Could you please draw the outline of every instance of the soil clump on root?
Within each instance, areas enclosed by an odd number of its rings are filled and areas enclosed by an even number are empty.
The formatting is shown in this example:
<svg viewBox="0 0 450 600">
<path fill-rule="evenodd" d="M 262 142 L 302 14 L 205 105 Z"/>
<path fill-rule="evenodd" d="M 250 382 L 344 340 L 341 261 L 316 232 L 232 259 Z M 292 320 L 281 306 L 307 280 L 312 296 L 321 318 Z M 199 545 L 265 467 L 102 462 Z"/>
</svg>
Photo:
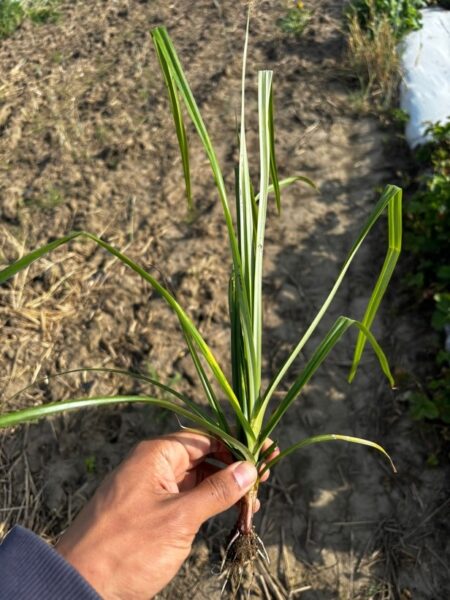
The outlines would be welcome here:
<svg viewBox="0 0 450 600">
<path fill-rule="evenodd" d="M 253 528 L 251 531 L 243 533 L 238 530 L 234 532 L 228 545 L 220 576 L 224 581 L 222 588 L 222 595 L 228 587 L 232 598 L 236 598 L 239 590 L 250 589 L 253 582 L 254 576 L 255 564 L 259 553 L 261 552 L 259 547 L 260 543 L 256 533 Z"/>
<path fill-rule="evenodd" d="M 253 522 L 254 510 L 257 498 L 257 490 L 252 490 L 240 501 L 240 513 L 237 522 L 228 539 L 225 554 L 222 562 L 220 578 L 225 580 L 222 586 L 222 595 L 228 587 L 232 598 L 236 597 L 240 590 L 249 590 L 253 582 L 258 558 L 270 565 L 270 561 L 263 542 L 256 532 Z"/>
</svg>

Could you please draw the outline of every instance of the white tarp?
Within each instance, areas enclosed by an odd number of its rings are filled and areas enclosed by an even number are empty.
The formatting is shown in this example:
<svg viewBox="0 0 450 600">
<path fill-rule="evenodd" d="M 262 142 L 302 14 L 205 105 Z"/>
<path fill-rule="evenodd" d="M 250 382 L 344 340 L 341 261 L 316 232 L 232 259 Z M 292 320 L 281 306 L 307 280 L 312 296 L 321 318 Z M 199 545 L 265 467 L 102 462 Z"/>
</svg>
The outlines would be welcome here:
<svg viewBox="0 0 450 600">
<path fill-rule="evenodd" d="M 401 108 L 409 114 L 410 118 L 406 128 L 406 138 L 410 147 L 414 147 L 426 141 L 425 130 L 430 122 L 434 123 L 438 121 L 445 123 L 450 119 L 450 10 L 433 8 L 422 10 L 422 28 L 407 35 L 402 43 L 402 59 L 403 79 L 401 87 Z"/>
</svg>

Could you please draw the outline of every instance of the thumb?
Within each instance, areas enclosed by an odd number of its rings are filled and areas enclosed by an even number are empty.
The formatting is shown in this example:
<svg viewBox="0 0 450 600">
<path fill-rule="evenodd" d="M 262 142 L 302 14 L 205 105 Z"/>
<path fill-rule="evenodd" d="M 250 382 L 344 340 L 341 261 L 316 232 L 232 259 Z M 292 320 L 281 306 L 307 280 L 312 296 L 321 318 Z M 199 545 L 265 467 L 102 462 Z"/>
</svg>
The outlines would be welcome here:
<svg viewBox="0 0 450 600">
<path fill-rule="evenodd" d="M 215 515 L 228 509 L 238 502 L 251 488 L 255 482 L 258 474 L 255 466 L 249 462 L 239 462 L 233 464 L 226 468 L 217 472 L 204 480 L 195 488 L 186 494 L 185 499 L 185 505 L 189 505 L 192 517 L 200 524 Z"/>
</svg>

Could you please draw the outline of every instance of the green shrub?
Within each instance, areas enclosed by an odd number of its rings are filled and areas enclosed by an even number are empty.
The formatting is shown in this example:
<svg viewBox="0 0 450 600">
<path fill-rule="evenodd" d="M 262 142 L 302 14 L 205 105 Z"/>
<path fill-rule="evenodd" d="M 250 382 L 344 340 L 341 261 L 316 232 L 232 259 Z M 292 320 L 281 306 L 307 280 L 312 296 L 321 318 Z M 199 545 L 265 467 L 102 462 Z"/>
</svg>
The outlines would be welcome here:
<svg viewBox="0 0 450 600">
<path fill-rule="evenodd" d="M 427 131 L 433 139 L 417 151 L 417 160 L 424 172 L 419 181 L 419 187 L 407 206 L 405 240 L 406 246 L 414 258 L 414 273 L 409 276 L 409 283 L 417 290 L 419 300 L 429 307 L 431 326 L 442 335 L 442 348 L 445 339 L 450 333 L 450 197 L 450 123 L 443 125 L 438 123 L 429 127 Z M 450 353 L 447 348 L 438 351 L 434 358 L 434 367 L 430 376 L 423 389 L 411 395 L 411 413 L 414 419 L 437 419 L 447 424 L 450 424 Z"/>
<path fill-rule="evenodd" d="M 299 36 L 303 33 L 310 22 L 313 15 L 313 12 L 304 6 L 303 2 L 298 1 L 294 3 L 295 5 L 290 8 L 285 15 L 277 20 L 278 27 L 285 33 Z"/>
<path fill-rule="evenodd" d="M 420 29 L 421 25 L 421 18 L 420 9 L 426 6 L 425 0 L 353 0 L 348 8 L 350 16 L 355 16 L 363 29 L 370 32 L 374 38 L 375 34 L 373 25 L 383 18 L 387 18 L 390 25 L 398 40 L 410 31 Z"/>
<path fill-rule="evenodd" d="M 409 251 L 414 254 L 416 267 L 412 283 L 418 287 L 428 291 L 427 297 L 432 297 L 434 293 L 445 292 L 450 286 L 450 269 L 447 264 L 450 252 L 450 123 L 443 125 L 438 123 L 429 127 L 427 131 L 432 136 L 432 140 L 417 151 L 417 160 L 424 172 L 419 181 L 419 188 L 411 198 L 407 206 L 407 226 L 405 236 L 406 245 Z"/>
<path fill-rule="evenodd" d="M 55 22 L 59 19 L 60 15 L 59 11 L 57 9 L 60 0 L 34 0 L 30 5 L 27 11 L 27 16 L 33 23 L 40 24 L 50 22 Z"/>
<path fill-rule="evenodd" d="M 8 37 L 10 35 L 18 28 L 25 17 L 25 12 L 21 3 L 17 0 L 0 0 L 0 39 Z"/>
<path fill-rule="evenodd" d="M 21 24 L 24 20 L 28 18 L 34 23 L 38 24 L 57 21 L 60 15 L 57 8 L 61 0 L 28 0 L 27 2 L 22 0 L 0 0 L 0 39 L 10 36 Z"/>
</svg>

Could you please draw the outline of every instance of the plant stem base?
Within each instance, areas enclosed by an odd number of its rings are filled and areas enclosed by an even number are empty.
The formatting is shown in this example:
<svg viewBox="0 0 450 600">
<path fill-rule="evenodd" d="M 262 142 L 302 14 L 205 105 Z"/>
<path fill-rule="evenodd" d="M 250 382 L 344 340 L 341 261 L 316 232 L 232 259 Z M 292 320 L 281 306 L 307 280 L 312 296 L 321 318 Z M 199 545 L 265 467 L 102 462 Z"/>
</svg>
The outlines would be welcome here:
<svg viewBox="0 0 450 600">
<path fill-rule="evenodd" d="M 231 598 L 235 598 L 240 589 L 249 587 L 253 581 L 254 563 L 261 551 L 259 545 L 261 543 L 253 527 L 253 517 L 257 494 L 257 490 L 252 490 L 241 500 L 240 509 L 240 513 L 236 525 L 232 531 L 229 539 L 225 557 L 222 566 L 222 576 L 225 580 L 222 590 L 222 595 L 228 585 L 231 592 Z"/>
</svg>

